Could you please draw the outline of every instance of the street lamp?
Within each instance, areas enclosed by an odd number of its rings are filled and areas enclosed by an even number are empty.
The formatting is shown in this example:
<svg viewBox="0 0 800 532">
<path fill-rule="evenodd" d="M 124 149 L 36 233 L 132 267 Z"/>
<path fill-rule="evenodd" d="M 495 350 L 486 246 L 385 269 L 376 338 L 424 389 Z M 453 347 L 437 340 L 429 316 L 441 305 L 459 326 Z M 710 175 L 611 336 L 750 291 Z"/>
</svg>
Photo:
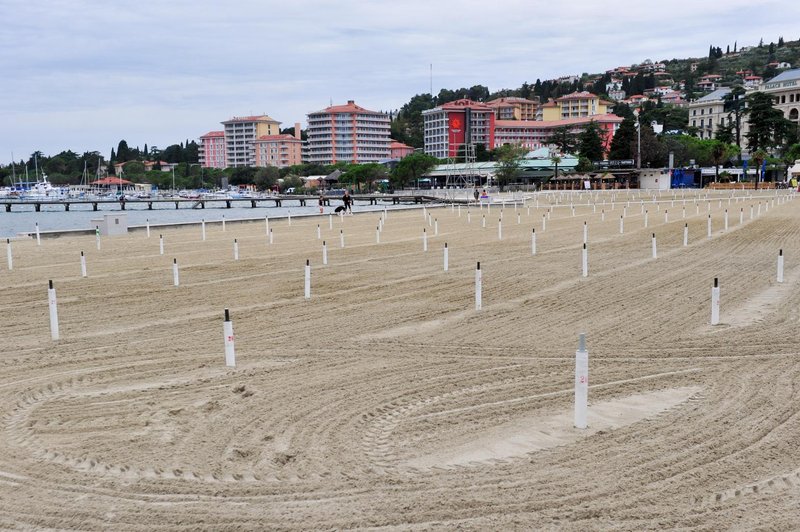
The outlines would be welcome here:
<svg viewBox="0 0 800 532">
<path fill-rule="evenodd" d="M 640 113 L 641 109 L 640 107 L 633 111 L 637 120 L 636 124 L 637 132 L 637 170 L 641 170 L 641 128 Z"/>
</svg>

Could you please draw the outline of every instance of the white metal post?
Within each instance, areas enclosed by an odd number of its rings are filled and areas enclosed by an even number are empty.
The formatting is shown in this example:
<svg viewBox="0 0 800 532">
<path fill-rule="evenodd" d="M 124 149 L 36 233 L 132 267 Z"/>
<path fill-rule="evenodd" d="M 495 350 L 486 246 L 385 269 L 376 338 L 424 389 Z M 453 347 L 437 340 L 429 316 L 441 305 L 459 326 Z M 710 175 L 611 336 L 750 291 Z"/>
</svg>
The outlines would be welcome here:
<svg viewBox="0 0 800 532">
<path fill-rule="evenodd" d="M 51 337 L 53 341 L 59 340 L 59 329 L 57 307 L 56 291 L 54 289 L 52 280 L 49 280 L 48 296 L 48 300 L 50 323 Z"/>
<path fill-rule="evenodd" d="M 586 348 L 585 337 L 585 333 L 580 333 L 579 338 L 579 347 L 576 352 L 575 365 L 575 372 L 574 393 L 575 397 L 574 412 L 574 426 L 579 429 L 586 429 L 588 425 L 587 419 L 588 407 L 588 381 L 589 377 L 588 370 L 588 352 Z"/>
<path fill-rule="evenodd" d="M 304 296 L 306 300 L 311 298 L 311 273 L 310 260 L 307 259 L 305 270 Z"/>
<path fill-rule="evenodd" d="M 480 266 L 480 262 L 478 261 L 475 276 L 475 306 L 476 310 L 482 310 L 482 274 Z"/>
<path fill-rule="evenodd" d="M 582 277 L 588 277 L 588 254 L 587 245 L 583 243 L 582 254 Z"/>
<path fill-rule="evenodd" d="M 720 305 L 720 288 L 718 282 L 718 278 L 714 278 L 714 286 L 712 287 L 711 298 L 711 325 L 719 325 Z"/>
<path fill-rule="evenodd" d="M 83 251 L 81 251 L 80 254 L 81 274 L 83 278 L 87 277 L 86 261 L 85 256 Z"/>
<path fill-rule="evenodd" d="M 224 311 L 224 323 L 223 330 L 224 334 L 225 360 L 226 366 L 231 367 L 235 367 L 235 349 L 233 328 L 229 313 L 229 309 L 225 308 Z"/>
</svg>

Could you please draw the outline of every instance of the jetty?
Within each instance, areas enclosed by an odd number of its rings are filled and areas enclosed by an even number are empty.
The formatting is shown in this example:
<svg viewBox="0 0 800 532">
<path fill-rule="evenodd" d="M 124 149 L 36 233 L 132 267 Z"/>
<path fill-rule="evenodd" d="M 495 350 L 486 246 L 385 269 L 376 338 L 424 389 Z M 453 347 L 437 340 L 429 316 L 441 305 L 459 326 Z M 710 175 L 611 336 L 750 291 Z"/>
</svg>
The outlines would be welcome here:
<svg viewBox="0 0 800 532">
<path fill-rule="evenodd" d="M 104 199 L 65 198 L 61 199 L 1 199 L 0 203 L 6 212 L 12 212 L 12 208 L 32 205 L 36 212 L 40 212 L 43 206 L 63 206 L 68 213 L 72 206 L 91 205 L 93 211 L 98 211 L 101 205 L 108 205 L 117 207 L 103 210 L 125 210 L 129 209 L 152 210 L 157 204 L 173 204 L 175 209 L 186 208 L 200 209 L 211 208 L 230 208 L 234 206 L 267 207 L 282 207 L 285 202 L 297 202 L 301 206 L 312 205 L 319 201 L 319 195 L 275 195 L 271 196 L 236 198 L 176 198 L 116 199 L 112 198 Z M 356 194 L 351 196 L 354 201 L 366 202 L 370 205 L 377 205 L 381 203 L 389 203 L 395 205 L 406 203 L 420 204 L 425 203 L 467 203 L 466 199 L 454 199 L 422 194 Z M 323 196 L 323 204 L 329 207 L 331 200 L 340 200 L 342 196 Z"/>
</svg>

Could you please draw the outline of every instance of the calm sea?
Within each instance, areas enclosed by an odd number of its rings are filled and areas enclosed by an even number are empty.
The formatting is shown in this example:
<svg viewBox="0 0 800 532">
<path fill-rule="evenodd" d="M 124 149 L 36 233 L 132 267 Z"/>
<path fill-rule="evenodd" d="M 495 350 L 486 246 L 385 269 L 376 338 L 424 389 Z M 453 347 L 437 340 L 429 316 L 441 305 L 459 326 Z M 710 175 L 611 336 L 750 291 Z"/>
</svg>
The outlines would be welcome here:
<svg viewBox="0 0 800 532">
<path fill-rule="evenodd" d="M 207 205 L 205 209 L 192 209 L 189 203 L 176 210 L 171 203 L 154 204 L 153 210 L 147 210 L 147 203 L 139 205 L 129 202 L 126 209 L 129 226 L 144 226 L 148 221 L 152 225 L 208 221 L 220 221 L 224 215 L 225 221 L 271 218 L 285 217 L 290 213 L 295 216 L 318 214 L 319 210 L 317 204 L 301 207 L 298 201 L 283 201 L 283 208 L 262 206 L 254 208 L 246 206 L 228 208 L 218 208 Z M 67 213 L 62 205 L 42 206 L 42 212 L 36 212 L 33 205 L 14 205 L 10 213 L 0 208 L 0 237 L 5 238 L 17 236 L 21 233 L 33 233 L 37 222 L 41 231 L 91 230 L 95 225 L 90 220 L 102 217 L 103 213 L 120 212 L 117 204 L 101 204 L 98 211 L 92 211 L 91 205 L 72 205 Z M 410 206 L 376 205 L 371 206 L 363 204 L 353 206 L 354 212 L 383 211 L 385 206 L 389 211 Z M 332 213 L 336 206 L 340 205 L 342 201 L 332 200 L 330 207 L 325 207 L 325 214 Z"/>
</svg>

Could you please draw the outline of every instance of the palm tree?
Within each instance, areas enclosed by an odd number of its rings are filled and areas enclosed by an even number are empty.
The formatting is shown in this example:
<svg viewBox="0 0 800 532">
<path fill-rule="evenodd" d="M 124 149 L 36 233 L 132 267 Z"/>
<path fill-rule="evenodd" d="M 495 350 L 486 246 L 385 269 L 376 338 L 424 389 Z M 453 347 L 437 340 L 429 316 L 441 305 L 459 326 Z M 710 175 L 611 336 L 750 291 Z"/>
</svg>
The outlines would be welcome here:
<svg viewBox="0 0 800 532">
<path fill-rule="evenodd" d="M 562 160 L 560 156 L 558 154 L 554 153 L 551 157 L 550 159 L 554 166 L 554 174 L 553 179 L 556 179 L 558 174 L 558 165 L 561 161 Z"/>
</svg>

